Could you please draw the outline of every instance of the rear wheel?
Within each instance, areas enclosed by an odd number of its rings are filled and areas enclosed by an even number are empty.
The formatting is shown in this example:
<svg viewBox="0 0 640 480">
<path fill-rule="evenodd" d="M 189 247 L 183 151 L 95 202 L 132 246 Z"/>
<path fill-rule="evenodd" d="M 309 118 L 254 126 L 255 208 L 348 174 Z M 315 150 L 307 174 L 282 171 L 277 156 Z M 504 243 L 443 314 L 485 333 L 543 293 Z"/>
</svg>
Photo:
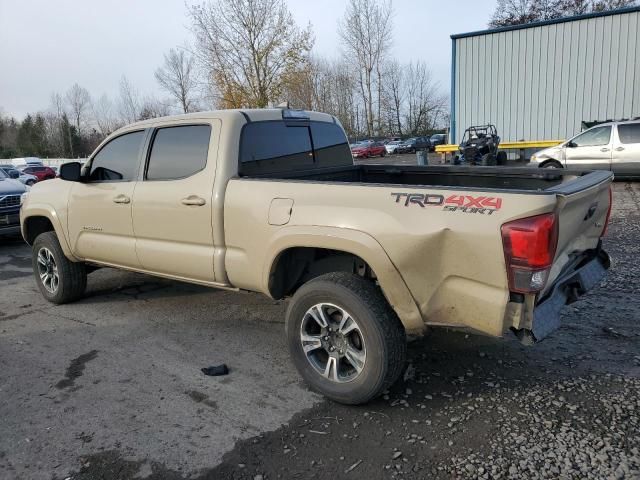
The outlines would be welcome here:
<svg viewBox="0 0 640 480">
<path fill-rule="evenodd" d="M 32 264 L 37 285 L 45 299 L 56 304 L 62 304 L 76 300 L 82 296 L 86 288 L 87 276 L 85 265 L 81 263 L 72 262 L 64 255 L 55 232 L 46 232 L 39 235 L 33 243 Z"/>
<path fill-rule="evenodd" d="M 497 166 L 498 165 L 502 166 L 506 165 L 507 161 L 507 155 L 505 151 L 498 151 L 496 157 Z"/>
<path fill-rule="evenodd" d="M 31 179 L 30 179 L 26 181 L 26 185 L 31 186 L 32 186 L 36 183 L 35 180 Z"/>
<path fill-rule="evenodd" d="M 337 402 L 348 404 L 360 404 L 369 401 L 395 382 L 402 371 L 406 355 L 406 341 L 403 326 L 379 290 L 373 283 L 353 274 L 342 272 L 336 272 L 320 276 L 303 285 L 294 295 L 289 305 L 286 316 L 287 339 L 293 362 L 301 375 L 312 389 Z"/>
<path fill-rule="evenodd" d="M 386 153 L 386 150 L 384 150 L 382 151 L 380 156 L 383 157 L 385 157 Z"/>
</svg>

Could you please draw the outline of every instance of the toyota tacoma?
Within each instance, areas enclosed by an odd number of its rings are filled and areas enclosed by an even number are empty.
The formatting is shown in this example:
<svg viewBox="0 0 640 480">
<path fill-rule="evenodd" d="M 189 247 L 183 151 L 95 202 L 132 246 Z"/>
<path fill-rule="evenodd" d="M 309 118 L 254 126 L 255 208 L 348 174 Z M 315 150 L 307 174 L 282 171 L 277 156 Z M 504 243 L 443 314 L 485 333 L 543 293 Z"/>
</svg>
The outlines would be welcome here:
<svg viewBox="0 0 640 480">
<path fill-rule="evenodd" d="M 560 325 L 560 309 L 600 282 L 610 262 L 601 245 L 611 207 L 611 172 L 489 167 L 354 165 L 346 136 L 337 118 L 327 114 L 286 109 L 214 111 L 146 120 L 122 128 L 103 141 L 84 165 L 72 162 L 61 166 L 59 179 L 36 184 L 26 196 L 20 212 L 22 235 L 33 248 L 33 265 L 37 286 L 48 301 L 59 304 L 82 298 L 89 271 L 101 266 L 114 267 L 217 288 L 261 292 L 275 299 L 289 298 L 284 326 L 293 363 L 310 387 L 336 401 L 351 404 L 366 403 L 397 380 L 405 365 L 406 337 L 436 327 L 463 329 L 496 337 L 511 331 L 527 344 L 541 340 Z"/>
</svg>

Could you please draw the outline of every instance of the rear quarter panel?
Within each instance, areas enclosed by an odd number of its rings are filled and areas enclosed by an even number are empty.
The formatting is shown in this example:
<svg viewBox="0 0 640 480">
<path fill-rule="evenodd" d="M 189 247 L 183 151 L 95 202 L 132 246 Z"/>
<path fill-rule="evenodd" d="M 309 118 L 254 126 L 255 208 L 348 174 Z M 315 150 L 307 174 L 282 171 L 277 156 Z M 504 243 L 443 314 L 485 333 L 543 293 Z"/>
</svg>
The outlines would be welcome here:
<svg viewBox="0 0 640 480">
<path fill-rule="evenodd" d="M 504 313 L 509 296 L 500 227 L 503 223 L 516 218 L 548 212 L 555 208 L 556 195 L 496 193 L 417 187 L 362 184 L 335 184 L 295 181 L 232 179 L 227 186 L 225 202 L 225 242 L 227 247 L 226 266 L 229 278 L 235 286 L 267 292 L 269 258 L 278 250 L 272 246 L 283 229 L 305 227 L 310 233 L 321 227 L 334 227 L 334 236 L 348 230 L 362 232 L 374 238 L 388 256 L 406 285 L 419 310 L 422 320 L 428 324 L 465 327 L 492 335 L 502 335 Z M 406 194 L 433 195 L 443 199 L 462 195 L 464 204 L 475 203 L 466 197 L 499 199 L 500 207 L 484 212 L 454 208 L 456 204 L 427 205 L 423 202 L 408 201 Z M 271 201 L 275 198 L 291 198 L 293 202 L 290 221 L 285 225 L 273 226 L 267 222 Z M 384 273 L 375 271 L 384 290 Z M 400 312 L 396 309 L 402 321 L 407 323 Z M 364 260 L 371 263 L 363 253 Z"/>
</svg>

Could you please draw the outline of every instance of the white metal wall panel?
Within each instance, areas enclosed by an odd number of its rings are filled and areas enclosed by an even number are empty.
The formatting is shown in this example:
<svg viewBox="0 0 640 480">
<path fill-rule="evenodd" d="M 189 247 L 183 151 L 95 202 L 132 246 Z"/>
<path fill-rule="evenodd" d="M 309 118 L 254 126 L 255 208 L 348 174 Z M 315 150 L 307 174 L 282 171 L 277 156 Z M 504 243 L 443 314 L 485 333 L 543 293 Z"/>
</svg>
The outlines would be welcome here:
<svg viewBox="0 0 640 480">
<path fill-rule="evenodd" d="M 494 32 L 484 32 L 455 39 L 454 77 L 452 81 L 454 105 L 452 119 L 456 143 L 460 141 L 465 128 L 472 125 L 495 123 L 503 141 L 564 139 L 580 131 L 583 122 L 640 117 L 640 10 L 623 13 L 534 26 L 528 28 Z"/>
</svg>

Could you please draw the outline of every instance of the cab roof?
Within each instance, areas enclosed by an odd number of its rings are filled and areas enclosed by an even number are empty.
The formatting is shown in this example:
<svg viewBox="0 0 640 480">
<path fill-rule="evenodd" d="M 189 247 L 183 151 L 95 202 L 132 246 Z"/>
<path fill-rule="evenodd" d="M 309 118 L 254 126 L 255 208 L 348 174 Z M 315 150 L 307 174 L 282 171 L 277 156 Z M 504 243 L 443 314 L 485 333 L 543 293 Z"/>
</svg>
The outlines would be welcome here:
<svg viewBox="0 0 640 480">
<path fill-rule="evenodd" d="M 291 112 L 292 115 L 307 115 L 310 121 L 336 122 L 335 118 L 328 114 L 311 111 L 280 108 L 266 108 L 264 109 L 239 109 L 217 110 L 198 112 L 153 118 L 129 124 L 121 128 L 122 131 L 137 127 L 143 127 L 154 126 L 162 124 L 170 124 L 176 122 L 183 122 L 186 120 L 207 120 L 211 119 L 232 120 L 237 120 L 243 116 L 247 123 L 254 121 L 283 120 L 283 112 Z"/>
</svg>

